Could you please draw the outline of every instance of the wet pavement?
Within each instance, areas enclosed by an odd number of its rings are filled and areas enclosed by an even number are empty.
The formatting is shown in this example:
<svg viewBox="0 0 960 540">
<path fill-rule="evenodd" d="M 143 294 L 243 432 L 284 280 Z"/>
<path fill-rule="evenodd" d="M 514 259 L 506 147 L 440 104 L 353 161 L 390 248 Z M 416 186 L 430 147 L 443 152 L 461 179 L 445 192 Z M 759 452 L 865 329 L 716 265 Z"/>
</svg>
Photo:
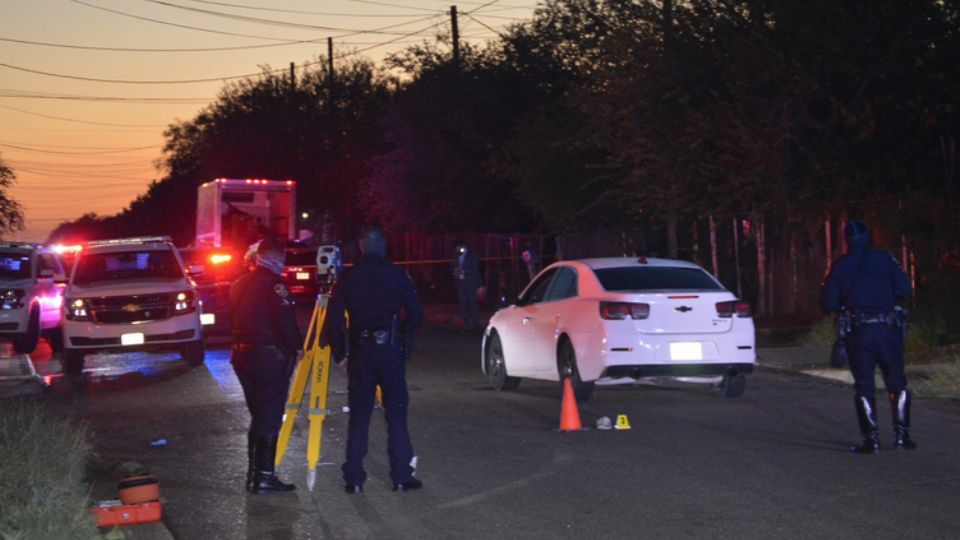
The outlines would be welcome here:
<svg viewBox="0 0 960 540">
<path fill-rule="evenodd" d="M 960 413 L 948 403 L 918 399 L 914 413 L 915 434 L 921 448 L 917 452 L 889 451 L 877 456 L 853 456 L 846 450 L 856 435 L 850 388 L 841 382 L 798 375 L 792 367 L 818 363 L 816 351 L 760 350 L 761 363 L 771 365 L 749 377 L 744 397 L 721 400 L 706 387 L 673 383 L 598 388 L 592 400 L 578 408 L 586 428 L 603 416 L 627 415 L 632 430 L 558 433 L 560 402 L 557 384 L 524 380 L 516 392 L 492 392 L 480 373 L 480 335 L 461 333 L 435 316 L 418 338 L 408 372 L 411 400 L 410 428 L 425 488 L 401 495 L 390 491 L 383 416 L 374 414 L 367 466 L 370 477 L 364 495 L 343 494 L 339 471 L 347 414 L 334 413 L 325 421 L 316 490 L 306 490 L 306 421 L 299 417 L 280 475 L 298 485 L 295 493 L 253 497 L 244 492 L 247 413 L 223 341 L 210 343 L 206 365 L 191 369 L 175 355 L 112 355 L 89 357 L 85 385 L 59 377 L 57 356 L 35 354 L 37 371 L 50 384 L 45 392 L 50 408 L 75 414 L 89 425 L 96 438 L 99 467 L 93 497 L 113 497 L 119 464 L 136 461 L 158 476 L 164 501 L 164 533 L 183 539 L 230 538 L 572 538 L 699 537 L 734 538 L 807 537 L 949 537 L 960 525 L 953 503 L 960 498 L 960 466 L 953 451 L 960 442 Z M 345 376 L 333 369 L 327 406 L 339 412 L 346 403 Z M 889 426 L 889 411 L 880 410 L 880 422 Z"/>
</svg>

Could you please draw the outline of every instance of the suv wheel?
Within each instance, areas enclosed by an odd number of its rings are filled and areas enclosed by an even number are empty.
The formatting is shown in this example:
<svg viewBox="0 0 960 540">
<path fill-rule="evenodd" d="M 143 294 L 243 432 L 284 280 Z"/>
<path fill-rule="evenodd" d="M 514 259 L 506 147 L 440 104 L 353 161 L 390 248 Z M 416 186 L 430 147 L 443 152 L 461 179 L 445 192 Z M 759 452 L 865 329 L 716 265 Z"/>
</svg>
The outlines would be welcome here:
<svg viewBox="0 0 960 540">
<path fill-rule="evenodd" d="M 62 352 L 64 349 L 64 340 L 62 326 L 46 330 L 45 337 L 50 347 L 53 352 Z"/>
<path fill-rule="evenodd" d="M 30 354 L 35 350 L 39 339 L 40 331 L 40 314 L 38 309 L 35 307 L 31 309 L 27 330 L 24 334 L 17 335 L 13 341 L 14 351 L 19 354 Z"/>
<path fill-rule="evenodd" d="M 62 362 L 63 366 L 62 371 L 66 374 L 80 374 L 84 368 L 84 363 L 85 351 L 80 349 L 70 349 L 68 348 L 63 350 L 63 358 Z"/>
<path fill-rule="evenodd" d="M 191 366 L 198 366 L 203 364 L 205 354 L 204 343 L 202 339 L 184 345 L 181 351 L 181 356 L 186 363 Z"/>
</svg>

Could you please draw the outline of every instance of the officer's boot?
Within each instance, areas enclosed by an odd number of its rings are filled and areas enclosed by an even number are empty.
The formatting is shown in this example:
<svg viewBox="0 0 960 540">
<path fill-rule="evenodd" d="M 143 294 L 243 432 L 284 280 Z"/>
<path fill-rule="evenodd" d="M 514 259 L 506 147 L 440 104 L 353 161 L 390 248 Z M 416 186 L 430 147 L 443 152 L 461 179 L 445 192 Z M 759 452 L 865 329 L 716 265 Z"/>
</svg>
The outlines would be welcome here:
<svg viewBox="0 0 960 540">
<path fill-rule="evenodd" d="M 909 392 L 905 389 L 896 394 L 891 393 L 889 396 L 893 416 L 895 444 L 897 448 L 908 449 L 912 450 L 917 447 L 916 443 L 911 439 L 909 434 L 910 422 L 910 406 L 911 400 Z"/>
<path fill-rule="evenodd" d="M 296 487 L 292 484 L 283 483 L 276 475 L 274 465 L 278 437 L 274 436 L 272 437 L 258 437 L 256 443 L 256 469 L 251 492 L 259 494 L 274 492 L 282 492 L 293 491 Z"/>
<path fill-rule="evenodd" d="M 857 416 L 861 432 L 863 438 L 860 444 L 851 447 L 851 452 L 859 454 L 875 454 L 880 452 L 879 435 L 874 397 L 858 396 L 855 401 Z"/>
<path fill-rule="evenodd" d="M 246 489 L 248 492 L 252 492 L 256 467 L 256 437 L 252 432 L 248 432 L 248 466 L 246 480 Z"/>
</svg>

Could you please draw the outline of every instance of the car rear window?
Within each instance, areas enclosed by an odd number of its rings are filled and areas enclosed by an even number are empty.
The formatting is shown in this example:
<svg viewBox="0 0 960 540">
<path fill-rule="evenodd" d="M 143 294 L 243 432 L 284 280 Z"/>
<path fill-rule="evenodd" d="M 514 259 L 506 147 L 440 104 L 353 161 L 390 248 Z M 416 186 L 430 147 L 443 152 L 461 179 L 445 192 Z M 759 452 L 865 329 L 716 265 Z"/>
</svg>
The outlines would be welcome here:
<svg viewBox="0 0 960 540">
<path fill-rule="evenodd" d="M 0 252 L 0 278 L 13 279 L 22 279 L 31 277 L 31 272 L 30 255 L 20 253 Z"/>
<path fill-rule="evenodd" d="M 668 267 L 625 267 L 594 269 L 596 275 L 604 289 L 608 291 L 633 291 L 678 290 L 717 291 L 725 290 L 708 273 L 696 268 Z"/>
<path fill-rule="evenodd" d="M 184 273 L 172 251 L 167 250 L 144 250 L 102 253 L 88 253 L 80 257 L 72 283 L 79 285 L 108 280 L 164 278 L 175 279 L 184 277 Z"/>
<path fill-rule="evenodd" d="M 316 251 L 288 250 L 285 257 L 285 266 L 307 266 L 316 265 Z"/>
</svg>

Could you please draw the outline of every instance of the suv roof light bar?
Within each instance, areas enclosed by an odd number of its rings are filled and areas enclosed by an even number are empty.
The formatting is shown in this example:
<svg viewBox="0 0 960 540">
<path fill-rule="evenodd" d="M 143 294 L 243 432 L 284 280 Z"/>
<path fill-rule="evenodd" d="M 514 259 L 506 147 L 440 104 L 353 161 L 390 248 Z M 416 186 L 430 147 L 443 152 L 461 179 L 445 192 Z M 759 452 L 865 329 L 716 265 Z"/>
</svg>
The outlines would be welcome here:
<svg viewBox="0 0 960 540">
<path fill-rule="evenodd" d="M 171 242 L 171 236 L 150 236 L 148 237 L 136 237 L 88 241 L 86 246 L 128 245 L 132 245 L 154 243 Z"/>
</svg>

